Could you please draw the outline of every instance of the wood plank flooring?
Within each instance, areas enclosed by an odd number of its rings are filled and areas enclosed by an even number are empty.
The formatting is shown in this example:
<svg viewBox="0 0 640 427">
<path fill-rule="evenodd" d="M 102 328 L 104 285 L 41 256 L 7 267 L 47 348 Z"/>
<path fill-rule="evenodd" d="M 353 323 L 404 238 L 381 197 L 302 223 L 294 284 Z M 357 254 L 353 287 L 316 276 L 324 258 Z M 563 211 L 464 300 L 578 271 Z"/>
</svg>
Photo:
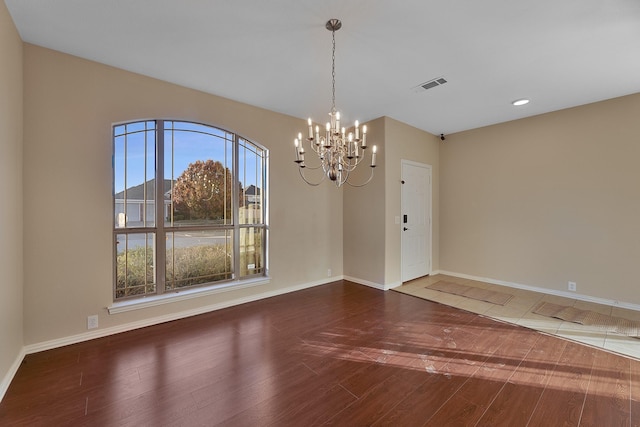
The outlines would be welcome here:
<svg viewBox="0 0 640 427">
<path fill-rule="evenodd" d="M 640 426 L 640 361 L 400 293 L 384 292 L 344 281 L 184 319 L 26 356 L 0 407 L 0 426 L 315 426 Z"/>
</svg>

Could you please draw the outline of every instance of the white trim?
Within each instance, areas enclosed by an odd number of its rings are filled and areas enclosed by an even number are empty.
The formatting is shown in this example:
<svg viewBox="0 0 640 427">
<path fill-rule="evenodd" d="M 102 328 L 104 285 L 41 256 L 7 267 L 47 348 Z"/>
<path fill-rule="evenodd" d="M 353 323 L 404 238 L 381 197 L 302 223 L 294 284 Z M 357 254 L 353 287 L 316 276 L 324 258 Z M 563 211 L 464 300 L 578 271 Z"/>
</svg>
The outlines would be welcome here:
<svg viewBox="0 0 640 427">
<path fill-rule="evenodd" d="M 440 270 L 437 274 L 441 274 L 461 278 L 480 281 L 493 284 L 519 289 L 568 298 L 605 305 L 633 310 L 640 311 L 640 305 L 632 303 L 621 301 L 590 296 L 573 292 L 556 290 L 521 284 L 494 279 Z"/>
<path fill-rule="evenodd" d="M 402 285 L 402 282 L 396 282 L 386 285 L 373 282 L 362 279 L 349 276 L 343 276 L 343 279 L 349 281 L 359 284 L 371 287 L 377 289 L 385 291 Z"/>
<path fill-rule="evenodd" d="M 374 288 L 380 290 L 386 290 L 384 286 L 384 285 L 377 283 L 349 276 L 344 276 L 344 280 L 350 281 L 359 284 Z"/>
<path fill-rule="evenodd" d="M 385 290 L 389 290 L 397 287 L 402 286 L 402 281 L 397 281 L 399 282 L 393 282 L 387 285 L 385 285 Z"/>
<path fill-rule="evenodd" d="M 22 362 L 26 354 L 25 347 L 22 347 L 16 358 L 4 377 L 0 383 L 0 402 L 2 401 L 6 393 Z"/>
<path fill-rule="evenodd" d="M 245 297 L 184 311 L 151 318 L 103 329 L 93 330 L 93 331 L 38 343 L 27 345 L 24 349 L 24 354 L 30 354 L 51 349 L 94 339 L 158 324 L 193 316 L 267 298 L 318 286 L 323 285 L 343 278 L 338 276 L 318 281 L 310 282 L 285 288 L 255 294 Z"/>
<path fill-rule="evenodd" d="M 116 302 L 106 308 L 110 314 L 116 314 L 170 303 L 187 300 L 209 295 L 251 287 L 258 286 L 270 283 L 270 278 L 261 277 L 257 279 L 247 280 L 241 282 L 235 281 L 209 288 L 199 288 L 182 290 L 170 293 L 145 297 L 138 299 L 128 300 Z"/>
</svg>

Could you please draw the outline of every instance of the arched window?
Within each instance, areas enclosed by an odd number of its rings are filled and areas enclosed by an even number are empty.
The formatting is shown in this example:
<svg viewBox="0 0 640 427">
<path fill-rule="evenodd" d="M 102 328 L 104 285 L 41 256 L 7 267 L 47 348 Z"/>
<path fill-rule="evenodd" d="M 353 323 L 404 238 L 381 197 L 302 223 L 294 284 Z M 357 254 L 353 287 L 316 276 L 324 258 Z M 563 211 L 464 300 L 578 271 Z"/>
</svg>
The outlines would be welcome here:
<svg viewBox="0 0 640 427">
<path fill-rule="evenodd" d="M 198 286 L 228 286 L 266 274 L 266 243 L 267 234 L 266 211 L 266 149 L 233 133 L 207 125 L 183 121 L 163 120 L 149 120 L 114 125 L 113 132 L 114 277 L 114 300 L 160 294 Z"/>
</svg>

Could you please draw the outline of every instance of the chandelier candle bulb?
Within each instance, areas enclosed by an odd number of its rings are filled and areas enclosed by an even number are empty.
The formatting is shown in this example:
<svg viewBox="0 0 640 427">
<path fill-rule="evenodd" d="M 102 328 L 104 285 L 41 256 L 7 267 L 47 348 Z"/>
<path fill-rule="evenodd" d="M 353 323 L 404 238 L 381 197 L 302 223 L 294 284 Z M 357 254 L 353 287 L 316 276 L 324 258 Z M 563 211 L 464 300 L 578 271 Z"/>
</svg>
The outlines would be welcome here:
<svg viewBox="0 0 640 427">
<path fill-rule="evenodd" d="M 336 122 L 335 127 L 336 129 L 340 129 L 340 113 L 338 112 L 336 112 L 335 119 L 336 117 Z"/>
<path fill-rule="evenodd" d="M 315 130 L 315 141 L 316 145 L 318 145 L 320 144 L 319 131 L 319 126 L 316 125 Z"/>
<path fill-rule="evenodd" d="M 355 124 L 355 139 L 358 140 L 359 138 L 359 123 L 356 119 Z"/>
<path fill-rule="evenodd" d="M 313 131 L 311 118 L 308 118 L 308 129 L 309 139 L 313 139 Z"/>
<path fill-rule="evenodd" d="M 374 144 L 373 148 L 371 162 L 371 166 L 372 168 L 376 166 L 376 154 L 377 148 Z"/>
<path fill-rule="evenodd" d="M 361 146 L 363 149 L 366 148 L 366 141 L 367 127 L 365 124 L 362 129 L 362 134 L 363 132 L 362 138 L 362 142 Z"/>
</svg>

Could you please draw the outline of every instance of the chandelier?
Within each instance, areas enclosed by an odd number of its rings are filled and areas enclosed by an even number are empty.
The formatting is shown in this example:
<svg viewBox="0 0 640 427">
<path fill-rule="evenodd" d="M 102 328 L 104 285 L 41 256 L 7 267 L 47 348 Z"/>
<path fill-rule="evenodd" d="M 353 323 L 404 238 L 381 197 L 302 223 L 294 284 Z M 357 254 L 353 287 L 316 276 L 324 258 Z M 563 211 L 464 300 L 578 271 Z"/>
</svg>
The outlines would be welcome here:
<svg viewBox="0 0 640 427">
<path fill-rule="evenodd" d="M 305 152 L 303 136 L 300 132 L 294 142 L 295 150 L 295 158 L 301 178 L 309 185 L 317 186 L 326 178 L 334 182 L 338 188 L 345 184 L 355 187 L 361 187 L 369 183 L 373 177 L 373 171 L 376 166 L 376 145 L 373 146 L 370 165 L 371 173 L 367 181 L 359 184 L 349 182 L 350 173 L 364 160 L 367 147 L 367 128 L 365 124 L 360 130 L 359 122 L 355 121 L 352 132 L 346 133 L 345 127 L 341 127 L 340 114 L 335 107 L 335 32 L 343 26 L 339 19 L 331 19 L 326 24 L 326 28 L 332 32 L 333 47 L 332 52 L 332 107 L 329 114 L 330 120 L 326 124 L 324 134 L 320 135 L 320 128 L 316 124 L 314 133 L 312 118 L 308 118 L 308 135 L 305 139 L 313 152 L 317 155 L 320 164 L 316 166 L 310 166 L 305 163 Z M 305 175 L 305 170 L 315 170 L 322 169 L 322 177 L 316 182 L 310 181 Z"/>
</svg>

